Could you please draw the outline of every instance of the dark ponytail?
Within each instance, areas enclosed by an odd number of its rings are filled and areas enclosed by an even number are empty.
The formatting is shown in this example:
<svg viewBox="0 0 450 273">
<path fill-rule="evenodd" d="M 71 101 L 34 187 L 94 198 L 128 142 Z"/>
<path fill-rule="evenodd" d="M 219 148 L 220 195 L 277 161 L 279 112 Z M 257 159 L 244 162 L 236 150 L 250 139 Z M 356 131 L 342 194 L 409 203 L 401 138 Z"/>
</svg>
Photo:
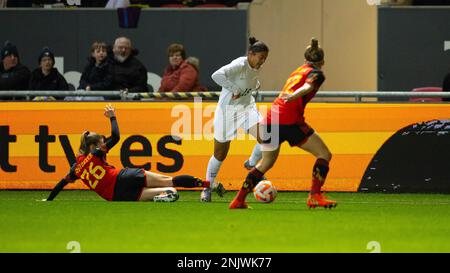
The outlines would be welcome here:
<svg viewBox="0 0 450 273">
<path fill-rule="evenodd" d="M 269 52 L 269 48 L 268 47 L 265 43 L 258 40 L 254 37 L 250 37 L 249 40 L 249 51 L 254 52 L 252 53 L 263 52 Z"/>
<path fill-rule="evenodd" d="M 304 54 L 304 56 L 307 61 L 315 63 L 320 62 L 324 60 L 324 53 L 323 49 L 319 46 L 319 43 L 317 39 L 312 37 L 310 45 L 307 48 Z"/>
</svg>

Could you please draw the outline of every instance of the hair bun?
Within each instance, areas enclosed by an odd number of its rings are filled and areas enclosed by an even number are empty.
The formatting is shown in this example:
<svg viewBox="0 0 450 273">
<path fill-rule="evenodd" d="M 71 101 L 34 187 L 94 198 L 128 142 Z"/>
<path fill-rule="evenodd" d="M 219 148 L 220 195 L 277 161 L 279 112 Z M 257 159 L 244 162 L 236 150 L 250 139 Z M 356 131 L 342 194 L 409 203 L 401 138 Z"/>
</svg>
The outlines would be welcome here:
<svg viewBox="0 0 450 273">
<path fill-rule="evenodd" d="M 304 54 L 306 60 L 310 62 L 316 63 L 317 62 L 323 61 L 324 57 L 324 53 L 323 49 L 319 47 L 319 43 L 317 39 L 316 38 L 312 38 L 310 44 L 311 45 L 308 45 Z"/>
<path fill-rule="evenodd" d="M 250 37 L 249 40 L 250 45 L 253 45 L 257 42 L 259 41 L 254 37 Z"/>
</svg>

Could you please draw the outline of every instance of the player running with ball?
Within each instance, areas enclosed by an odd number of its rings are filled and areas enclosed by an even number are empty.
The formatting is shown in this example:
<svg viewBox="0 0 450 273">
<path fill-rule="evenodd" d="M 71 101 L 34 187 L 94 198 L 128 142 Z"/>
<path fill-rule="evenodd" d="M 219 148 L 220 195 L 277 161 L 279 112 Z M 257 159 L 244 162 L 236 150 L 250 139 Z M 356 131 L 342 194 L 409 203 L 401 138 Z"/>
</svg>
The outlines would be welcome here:
<svg viewBox="0 0 450 273">
<path fill-rule="evenodd" d="M 54 188 L 47 199 L 42 201 L 52 201 L 63 188 L 69 183 L 72 183 L 79 178 L 85 185 L 107 201 L 142 201 L 173 202 L 179 198 L 177 191 L 174 187 L 184 187 L 188 188 L 209 186 L 209 182 L 201 180 L 193 176 L 185 175 L 173 177 L 162 175 L 137 168 L 125 168 L 120 170 L 111 165 L 106 162 L 106 155 L 118 142 L 120 138 L 119 129 L 114 108 L 110 105 L 106 105 L 104 115 L 111 121 L 111 136 L 107 138 L 96 133 L 87 131 L 82 134 L 80 144 L 79 153 L 68 175 L 59 182 Z"/>
<path fill-rule="evenodd" d="M 219 170 L 229 151 L 231 140 L 236 137 L 238 128 L 242 128 L 245 132 L 250 134 L 257 138 L 258 134 L 257 125 L 261 118 L 252 95 L 252 91 L 259 89 L 260 83 L 258 79 L 258 75 L 261 67 L 268 57 L 269 49 L 266 44 L 253 38 L 249 39 L 250 45 L 246 56 L 240 57 L 234 60 L 229 64 L 222 67 L 212 75 L 213 80 L 222 87 L 222 89 L 215 113 L 214 120 L 214 153 L 211 157 L 208 163 L 206 176 L 206 180 L 211 182 L 211 187 L 207 187 L 202 191 L 200 199 L 203 202 L 211 202 L 211 193 L 213 189 L 221 196 L 225 191 L 221 183 L 215 183 L 215 179 L 218 174 Z M 260 145 L 256 145 L 251 159 L 256 163 L 261 159 Z"/>
<path fill-rule="evenodd" d="M 307 202 L 307 206 L 311 208 L 319 206 L 327 208 L 331 208 L 337 205 L 336 201 L 330 200 L 322 194 L 321 189 L 324 183 L 329 170 L 329 163 L 332 156 L 327 146 L 319 136 L 305 121 L 304 112 L 307 104 L 315 95 L 324 81 L 325 77 L 321 69 L 324 64 L 324 51 L 319 46 L 318 40 L 313 38 L 310 44 L 304 53 L 305 63 L 294 71 L 290 76 L 286 82 L 279 97 L 275 100 L 267 114 L 267 119 L 260 124 L 263 128 L 259 130 L 268 134 L 263 136 L 262 153 L 262 159 L 255 167 L 250 170 L 242 187 L 234 199 L 229 206 L 230 209 L 244 209 L 249 207 L 245 201 L 247 194 L 251 192 L 256 185 L 262 180 L 265 173 L 272 168 L 278 157 L 281 145 L 285 140 L 293 147 L 298 147 L 314 155 L 317 159 L 313 168 L 311 190 Z"/>
</svg>

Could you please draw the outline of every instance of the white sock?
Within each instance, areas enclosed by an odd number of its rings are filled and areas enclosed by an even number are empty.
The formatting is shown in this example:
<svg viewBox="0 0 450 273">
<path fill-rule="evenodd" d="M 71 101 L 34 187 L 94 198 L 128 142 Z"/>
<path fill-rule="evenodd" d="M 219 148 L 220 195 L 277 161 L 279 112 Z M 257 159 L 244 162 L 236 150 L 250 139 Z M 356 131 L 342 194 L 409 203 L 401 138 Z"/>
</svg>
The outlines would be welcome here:
<svg viewBox="0 0 450 273">
<path fill-rule="evenodd" d="M 210 160 L 209 160 L 207 169 L 206 178 L 207 181 L 210 181 L 210 187 L 213 188 L 215 184 L 215 178 L 216 178 L 222 164 L 222 161 L 217 160 L 214 156 L 211 156 Z"/>
<path fill-rule="evenodd" d="M 262 157 L 261 146 L 260 144 L 256 144 L 249 159 L 249 162 L 251 166 L 255 166 L 261 159 Z"/>
</svg>

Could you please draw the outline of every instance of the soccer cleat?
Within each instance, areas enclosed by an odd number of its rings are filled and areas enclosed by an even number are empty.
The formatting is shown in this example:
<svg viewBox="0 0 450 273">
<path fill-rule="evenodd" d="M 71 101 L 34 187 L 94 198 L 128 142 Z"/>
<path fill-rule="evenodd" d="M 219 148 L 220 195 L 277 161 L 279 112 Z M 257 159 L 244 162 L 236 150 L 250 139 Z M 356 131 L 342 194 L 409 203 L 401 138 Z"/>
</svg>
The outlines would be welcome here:
<svg viewBox="0 0 450 273">
<path fill-rule="evenodd" d="M 327 199 L 327 197 L 321 193 L 318 193 L 314 194 L 309 194 L 308 197 L 307 202 L 307 206 L 310 208 L 322 207 L 332 209 L 330 208 L 334 208 L 337 206 L 337 202 L 336 201 Z"/>
<path fill-rule="evenodd" d="M 212 192 L 210 188 L 204 188 L 202 191 L 200 198 L 200 201 L 203 202 L 211 202 L 211 192 Z"/>
<path fill-rule="evenodd" d="M 222 183 L 218 182 L 217 183 L 213 183 L 215 184 L 213 190 L 214 191 L 221 197 L 225 196 L 224 195 L 227 191 L 223 185 Z"/>
<path fill-rule="evenodd" d="M 227 191 L 224 187 L 222 183 L 218 182 L 216 183 L 214 183 L 214 185 L 212 189 L 210 188 L 204 188 L 201 194 L 200 199 L 201 202 L 211 202 L 212 197 L 211 199 L 212 192 L 216 192 L 222 198 Z"/>
<path fill-rule="evenodd" d="M 156 202 L 174 202 L 178 200 L 179 198 L 179 194 L 170 190 L 166 190 L 166 191 L 160 193 L 160 194 L 153 197 L 153 201 Z"/>
<path fill-rule="evenodd" d="M 236 199 L 238 198 L 236 198 L 230 203 L 229 208 L 230 209 L 245 209 L 249 208 L 246 202 L 244 201 L 240 201 Z"/>
</svg>

